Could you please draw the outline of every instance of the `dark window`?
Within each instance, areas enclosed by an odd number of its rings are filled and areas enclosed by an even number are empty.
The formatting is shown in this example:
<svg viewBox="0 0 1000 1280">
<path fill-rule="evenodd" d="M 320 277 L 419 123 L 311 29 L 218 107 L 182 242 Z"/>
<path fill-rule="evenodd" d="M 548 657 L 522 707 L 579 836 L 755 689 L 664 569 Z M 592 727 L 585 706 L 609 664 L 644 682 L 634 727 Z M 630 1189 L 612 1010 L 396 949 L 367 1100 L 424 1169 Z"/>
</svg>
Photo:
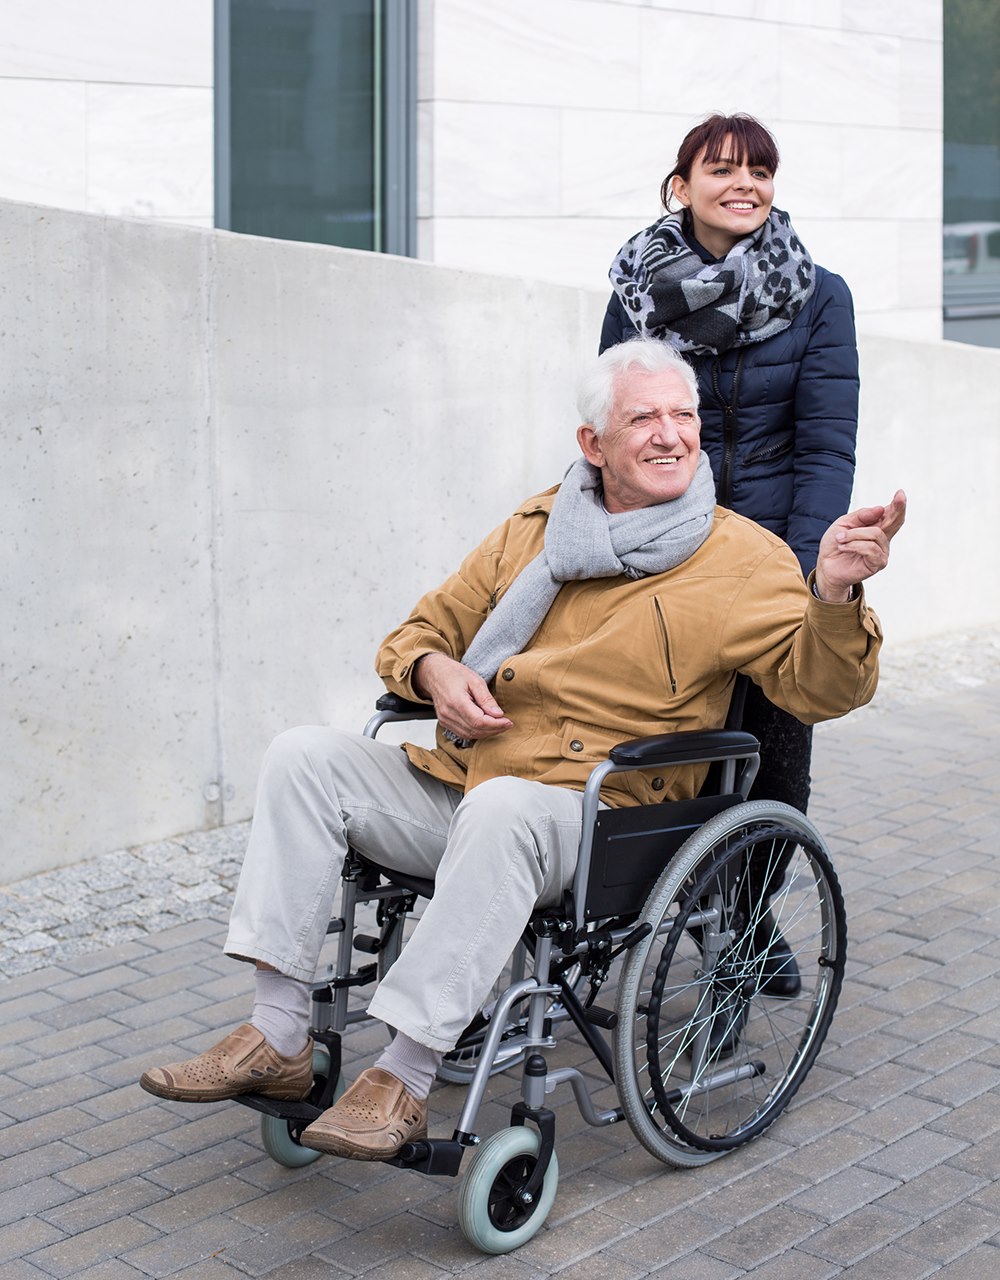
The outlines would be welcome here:
<svg viewBox="0 0 1000 1280">
<path fill-rule="evenodd" d="M 413 253 L 413 0 L 216 0 L 217 225 L 242 233 L 402 253 Z"/>
<path fill-rule="evenodd" d="M 943 265 L 944 337 L 989 346 L 1000 346 L 1000 7 L 995 0 L 944 0 L 944 146 Z"/>
</svg>

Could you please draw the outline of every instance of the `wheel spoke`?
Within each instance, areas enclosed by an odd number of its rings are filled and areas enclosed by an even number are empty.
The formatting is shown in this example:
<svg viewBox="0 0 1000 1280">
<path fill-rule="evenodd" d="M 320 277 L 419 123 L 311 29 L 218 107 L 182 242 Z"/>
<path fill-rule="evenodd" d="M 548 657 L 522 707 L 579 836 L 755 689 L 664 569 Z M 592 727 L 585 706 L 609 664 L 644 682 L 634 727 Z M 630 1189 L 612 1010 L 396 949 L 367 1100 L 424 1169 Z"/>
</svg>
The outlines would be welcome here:
<svg viewBox="0 0 1000 1280">
<path fill-rule="evenodd" d="M 825 847 L 808 820 L 783 806 L 757 802 L 738 806 L 708 823 L 682 847 L 651 896 L 643 920 L 650 925 L 651 944 L 627 960 L 620 984 L 616 1062 L 625 1113 L 641 1141 L 662 1158 L 680 1164 L 701 1162 L 762 1132 L 786 1106 L 812 1064 L 832 1017 L 843 973 L 845 930 L 842 899 Z"/>
</svg>

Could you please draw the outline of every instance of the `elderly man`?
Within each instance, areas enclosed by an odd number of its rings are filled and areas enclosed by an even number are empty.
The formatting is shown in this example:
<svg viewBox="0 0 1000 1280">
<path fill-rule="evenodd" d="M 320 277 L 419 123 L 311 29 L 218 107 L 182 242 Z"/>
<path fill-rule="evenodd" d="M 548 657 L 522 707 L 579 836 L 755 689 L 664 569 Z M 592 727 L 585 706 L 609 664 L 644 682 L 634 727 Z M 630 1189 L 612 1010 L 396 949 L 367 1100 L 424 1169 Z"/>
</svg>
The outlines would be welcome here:
<svg viewBox="0 0 1000 1280">
<path fill-rule="evenodd" d="M 824 536 L 814 577 L 804 585 L 794 556 L 779 538 L 716 504 L 710 469 L 700 450 L 696 384 L 690 368 L 663 343 L 639 340 L 606 351 L 581 380 L 578 440 L 582 453 L 559 487 L 527 501 L 384 641 L 376 667 L 391 692 L 432 703 L 439 723 L 435 748 L 399 748 L 328 728 L 297 729 L 278 737 L 265 758 L 250 841 L 233 908 L 226 953 L 256 963 L 257 994 L 251 1019 L 197 1059 L 145 1072 L 142 1087 L 162 1097 L 203 1102 L 250 1092 L 301 1099 L 311 1085 L 310 988 L 348 844 L 384 866 L 436 880 L 436 889 L 398 962 L 380 984 L 369 1011 L 398 1032 L 386 1052 L 301 1137 L 304 1145 L 360 1159 L 386 1159 L 426 1132 L 427 1096 L 443 1052 L 452 1047 L 490 990 L 535 906 L 558 902 L 573 876 L 581 824 L 582 789 L 591 766 L 622 740 L 665 731 L 715 727 L 723 723 L 735 673 L 746 672 L 773 701 L 808 723 L 843 714 L 872 697 L 881 633 L 859 585 L 887 564 L 889 540 L 904 520 L 905 497 L 842 517 Z M 602 794 L 608 805 L 626 805 L 695 795 L 704 769 L 689 767 L 651 777 L 644 773 L 613 775 Z"/>
</svg>

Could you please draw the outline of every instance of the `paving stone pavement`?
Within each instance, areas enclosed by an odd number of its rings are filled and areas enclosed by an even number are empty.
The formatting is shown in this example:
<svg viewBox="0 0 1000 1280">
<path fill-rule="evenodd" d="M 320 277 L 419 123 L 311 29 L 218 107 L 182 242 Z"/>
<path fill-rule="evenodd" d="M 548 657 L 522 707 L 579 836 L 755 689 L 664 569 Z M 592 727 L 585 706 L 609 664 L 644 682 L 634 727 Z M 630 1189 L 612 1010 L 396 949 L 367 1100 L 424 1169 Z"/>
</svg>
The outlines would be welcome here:
<svg viewBox="0 0 1000 1280">
<path fill-rule="evenodd" d="M 759 1140 L 700 1170 L 668 1171 L 637 1146 L 626 1126 L 589 1130 L 562 1089 L 550 1099 L 557 1113 L 560 1190 L 545 1228 L 516 1254 L 489 1259 L 471 1250 L 456 1226 L 456 1182 L 325 1157 L 305 1170 L 285 1170 L 263 1154 L 254 1115 L 233 1103 L 193 1107 L 157 1101 L 134 1083 L 145 1066 L 199 1051 L 246 1014 L 247 970 L 220 955 L 227 903 L 245 837 L 245 825 L 120 852 L 0 890 L 0 1210 L 0 1280 L 58 1277 L 311 1280 L 364 1275 L 415 1280 L 475 1271 L 478 1280 L 566 1277 L 798 1280 L 982 1279 L 1000 1274 L 1000 982 L 1000 763 L 1000 633 L 984 630 L 899 649 L 886 657 L 883 686 L 873 706 L 817 732 L 813 817 L 831 845 L 846 894 L 851 938 L 845 989 L 824 1051 L 789 1111 Z M 505 1074 L 492 1083 L 479 1120 L 483 1133 L 505 1126 L 518 1081 Z M 432 1094 L 431 1132 L 450 1132 L 461 1105 L 461 1088 L 443 1085 Z M 347 1075 L 379 1049 L 382 1034 L 365 1026 L 347 1039 Z M 587 1064 L 586 1052 L 568 1036 L 552 1056 L 552 1065 Z"/>
</svg>

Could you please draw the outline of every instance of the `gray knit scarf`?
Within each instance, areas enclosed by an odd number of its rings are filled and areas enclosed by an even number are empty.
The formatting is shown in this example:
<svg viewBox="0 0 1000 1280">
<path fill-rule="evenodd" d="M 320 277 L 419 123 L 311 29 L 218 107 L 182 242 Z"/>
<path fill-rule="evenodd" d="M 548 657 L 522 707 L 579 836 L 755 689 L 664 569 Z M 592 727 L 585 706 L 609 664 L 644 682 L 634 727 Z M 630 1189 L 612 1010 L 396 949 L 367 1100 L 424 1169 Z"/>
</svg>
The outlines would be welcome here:
<svg viewBox="0 0 1000 1280">
<path fill-rule="evenodd" d="M 694 478 L 685 493 L 672 501 L 628 512 L 609 514 L 602 505 L 602 472 L 581 458 L 570 467 L 555 497 L 545 531 L 543 551 L 523 568 L 477 633 L 461 661 L 489 683 L 503 661 L 525 650 L 548 612 L 564 582 L 625 575 L 634 578 L 661 573 L 685 561 L 701 546 L 711 530 L 715 503 L 715 487 L 707 455 L 702 450 Z"/>
<path fill-rule="evenodd" d="M 632 237 L 619 252 L 609 272 L 612 285 L 639 334 L 670 342 L 677 350 L 697 354 L 719 354 L 730 349 L 763 341 L 788 327 L 816 287 L 814 262 L 791 226 L 788 214 L 774 208 L 758 232 L 739 241 L 724 259 L 706 265 L 684 239 L 682 213 L 671 214 Z"/>
</svg>

